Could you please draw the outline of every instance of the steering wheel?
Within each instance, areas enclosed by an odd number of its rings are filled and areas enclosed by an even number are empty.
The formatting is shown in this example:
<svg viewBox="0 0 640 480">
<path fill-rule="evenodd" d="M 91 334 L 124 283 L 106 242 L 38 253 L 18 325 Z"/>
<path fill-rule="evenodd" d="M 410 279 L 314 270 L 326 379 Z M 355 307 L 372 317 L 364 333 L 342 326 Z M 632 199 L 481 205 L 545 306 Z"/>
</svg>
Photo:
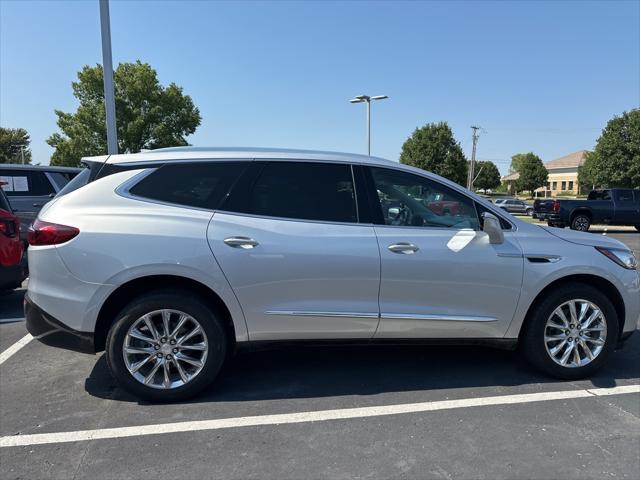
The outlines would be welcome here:
<svg viewBox="0 0 640 480">
<path fill-rule="evenodd" d="M 413 216 L 412 212 L 406 204 L 402 203 L 400 205 L 400 210 L 398 214 L 392 222 L 392 225 L 406 226 L 411 225 L 411 221 Z"/>
</svg>

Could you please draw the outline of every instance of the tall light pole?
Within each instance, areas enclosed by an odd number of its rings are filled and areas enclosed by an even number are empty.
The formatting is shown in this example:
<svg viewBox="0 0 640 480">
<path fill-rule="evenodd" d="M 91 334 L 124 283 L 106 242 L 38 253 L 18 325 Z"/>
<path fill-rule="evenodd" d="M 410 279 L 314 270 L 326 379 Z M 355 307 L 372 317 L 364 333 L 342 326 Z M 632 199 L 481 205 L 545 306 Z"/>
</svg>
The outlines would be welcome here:
<svg viewBox="0 0 640 480">
<path fill-rule="evenodd" d="M 103 65 L 103 76 L 105 103 L 107 134 L 107 154 L 118 154 L 118 149 L 116 123 L 113 77 L 113 71 L 111 45 L 110 25 L 109 4 L 109 0 L 99 0 L 100 12 Z"/>
<path fill-rule="evenodd" d="M 367 153 L 370 157 L 371 151 L 371 101 L 387 99 L 389 97 L 385 95 L 371 96 L 363 95 L 359 95 L 350 100 L 350 103 L 367 103 Z"/>
</svg>

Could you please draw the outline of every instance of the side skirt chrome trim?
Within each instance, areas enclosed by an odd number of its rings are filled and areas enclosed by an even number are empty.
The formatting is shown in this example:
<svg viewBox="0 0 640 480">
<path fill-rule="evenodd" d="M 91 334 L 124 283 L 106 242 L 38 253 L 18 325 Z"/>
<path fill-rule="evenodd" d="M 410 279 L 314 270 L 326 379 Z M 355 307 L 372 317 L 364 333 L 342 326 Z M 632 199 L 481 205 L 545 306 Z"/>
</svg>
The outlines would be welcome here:
<svg viewBox="0 0 640 480">
<path fill-rule="evenodd" d="M 340 317 L 363 318 L 369 318 L 376 319 L 380 316 L 376 313 L 350 312 L 335 312 L 313 311 L 296 311 L 274 310 L 272 311 L 266 311 L 265 314 L 270 315 L 302 316 L 327 317 Z"/>
<path fill-rule="evenodd" d="M 418 314 L 383 313 L 380 316 L 375 313 L 351 312 L 334 312 L 312 311 L 297 311 L 273 310 L 264 312 L 268 315 L 301 316 L 326 317 L 340 317 L 361 318 L 399 320 L 436 321 L 480 322 L 493 322 L 498 320 L 494 317 L 476 316 L 444 315 Z"/>
<path fill-rule="evenodd" d="M 426 314 L 424 315 L 416 314 L 383 313 L 381 316 L 382 319 L 405 320 L 432 321 L 448 321 L 471 322 L 493 322 L 498 320 L 494 317 L 478 316 L 443 315 L 436 315 Z"/>
</svg>

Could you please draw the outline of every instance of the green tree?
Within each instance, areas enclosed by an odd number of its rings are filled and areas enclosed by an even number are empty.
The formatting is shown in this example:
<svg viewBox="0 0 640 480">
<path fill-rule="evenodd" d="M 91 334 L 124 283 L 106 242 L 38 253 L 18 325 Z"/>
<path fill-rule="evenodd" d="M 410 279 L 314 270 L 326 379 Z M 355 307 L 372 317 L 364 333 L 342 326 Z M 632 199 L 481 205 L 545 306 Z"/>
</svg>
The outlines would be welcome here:
<svg viewBox="0 0 640 480">
<path fill-rule="evenodd" d="M 583 190 L 588 190 L 596 185 L 596 180 L 597 162 L 594 158 L 594 152 L 587 152 L 584 164 L 578 167 L 578 183 L 582 191 Z"/>
<path fill-rule="evenodd" d="M 8 128 L 0 127 L 0 163 L 23 163 L 23 159 L 25 164 L 30 163 L 32 158 L 31 151 L 29 147 L 30 143 L 30 137 L 27 131 L 22 128 Z"/>
<path fill-rule="evenodd" d="M 119 64 L 114 73 L 114 82 L 118 147 L 119 153 L 133 153 L 146 149 L 187 145 L 185 137 L 195 132 L 201 121 L 201 117 L 190 96 L 183 94 L 182 88 L 173 83 L 163 87 L 158 81 L 156 71 L 148 64 L 138 62 Z M 78 165 L 82 156 L 107 154 L 106 129 L 102 65 L 86 66 L 78 73 L 78 81 L 72 82 L 73 94 L 80 101 L 76 113 L 55 112 L 58 117 L 57 124 L 62 133 L 53 133 L 46 142 L 55 149 L 51 159 L 51 165 Z"/>
<path fill-rule="evenodd" d="M 529 191 L 533 197 L 534 190 L 547 184 L 548 172 L 540 158 L 533 153 L 529 152 L 530 153 L 522 154 L 518 168 L 519 177 L 516 181 L 516 188 L 519 190 Z"/>
<path fill-rule="evenodd" d="M 509 172 L 511 173 L 518 172 L 520 167 L 523 162 L 527 157 L 528 154 L 516 154 L 512 156 L 511 163 L 509 168 Z"/>
<path fill-rule="evenodd" d="M 494 189 L 500 186 L 501 178 L 498 168 L 493 162 L 489 161 L 476 161 L 475 172 L 476 178 L 474 182 L 474 187 L 485 191 L 488 189 Z"/>
<path fill-rule="evenodd" d="M 459 143 L 455 139 L 452 131 L 446 122 L 428 124 L 415 130 L 411 136 L 403 143 L 400 159 L 401 163 L 427 170 L 451 180 L 461 185 L 465 185 L 467 177 L 467 163 Z"/>
<path fill-rule="evenodd" d="M 584 165 L 579 169 L 579 183 L 586 186 L 632 188 L 640 186 L 640 109 L 634 109 L 612 119 L 607 124 L 598 140 L 594 151 L 587 155 Z"/>
</svg>

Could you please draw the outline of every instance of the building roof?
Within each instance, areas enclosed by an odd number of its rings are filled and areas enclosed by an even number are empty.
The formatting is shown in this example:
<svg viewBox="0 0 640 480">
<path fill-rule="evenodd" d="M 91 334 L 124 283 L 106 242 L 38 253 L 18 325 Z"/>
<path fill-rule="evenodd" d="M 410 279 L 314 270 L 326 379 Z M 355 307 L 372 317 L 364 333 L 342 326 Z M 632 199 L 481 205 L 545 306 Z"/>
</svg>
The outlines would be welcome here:
<svg viewBox="0 0 640 480">
<path fill-rule="evenodd" d="M 548 171 L 552 171 L 556 169 L 577 168 L 583 165 L 585 161 L 587 152 L 586 150 L 581 150 L 547 162 L 544 165 Z M 513 172 L 501 178 L 502 181 L 514 181 L 519 179 L 519 172 Z"/>
<path fill-rule="evenodd" d="M 576 168 L 583 165 L 585 161 L 587 152 L 586 150 L 581 150 L 570 154 L 551 161 L 545 163 L 545 167 L 549 170 L 557 169 L 562 168 Z"/>
</svg>

